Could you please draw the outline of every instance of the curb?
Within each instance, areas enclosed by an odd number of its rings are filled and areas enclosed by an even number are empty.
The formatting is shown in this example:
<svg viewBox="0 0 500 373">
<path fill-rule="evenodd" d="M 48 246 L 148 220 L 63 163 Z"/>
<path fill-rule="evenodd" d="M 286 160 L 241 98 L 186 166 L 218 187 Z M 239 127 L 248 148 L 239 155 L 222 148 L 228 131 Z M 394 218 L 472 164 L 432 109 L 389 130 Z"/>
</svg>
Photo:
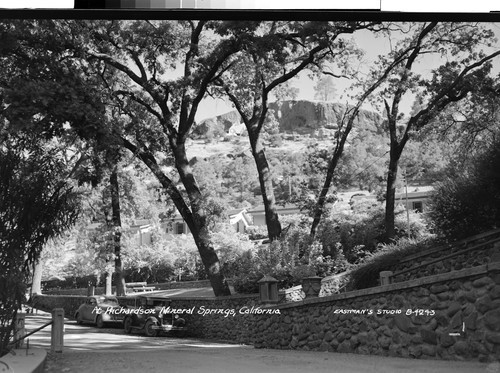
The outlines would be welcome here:
<svg viewBox="0 0 500 373">
<path fill-rule="evenodd" d="M 43 373 L 45 362 L 47 357 L 47 353 L 44 349 L 38 348 L 30 348 L 29 350 L 23 349 L 15 349 L 0 358 L 0 372 L 5 373 L 12 373 L 16 372 L 29 373 Z"/>
</svg>

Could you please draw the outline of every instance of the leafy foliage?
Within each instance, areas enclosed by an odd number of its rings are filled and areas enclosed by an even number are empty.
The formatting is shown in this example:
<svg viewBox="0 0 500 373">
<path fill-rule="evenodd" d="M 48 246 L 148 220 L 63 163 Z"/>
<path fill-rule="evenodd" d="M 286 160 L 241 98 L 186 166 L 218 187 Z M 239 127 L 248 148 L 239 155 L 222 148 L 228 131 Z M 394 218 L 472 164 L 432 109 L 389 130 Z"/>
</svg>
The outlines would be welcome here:
<svg viewBox="0 0 500 373">
<path fill-rule="evenodd" d="M 234 271 L 237 275 L 234 282 L 237 292 L 258 292 L 258 281 L 265 275 L 271 275 L 279 281 L 279 288 L 286 288 L 300 284 L 303 278 L 316 275 L 327 276 L 345 270 L 346 261 L 342 254 L 337 252 L 332 255 L 327 255 L 321 242 L 311 242 L 308 231 L 309 218 L 291 215 L 283 218 L 286 234 L 279 240 L 260 246 L 253 250 L 247 250 L 241 254 L 236 262 L 236 268 L 240 271 Z"/>
<path fill-rule="evenodd" d="M 350 213 L 332 211 L 318 229 L 317 240 L 323 244 L 325 255 L 333 256 L 337 253 L 342 253 L 350 264 L 359 264 L 377 250 L 384 241 L 384 213 L 383 206 L 380 202 L 369 200 L 365 201 L 361 200 L 352 204 Z M 402 205 L 396 208 L 396 224 L 397 240 L 409 236 L 418 241 L 429 237 L 427 225 L 421 213 L 410 212 L 410 233 L 408 229 L 406 211 Z"/>
<path fill-rule="evenodd" d="M 30 267 L 40 256 L 41 250 L 48 239 L 59 234 L 74 223 L 77 216 L 79 201 L 71 186 L 61 178 L 62 165 L 53 154 L 44 152 L 44 148 L 26 149 L 19 151 L 12 150 L 11 144 L 0 146 L 0 290 L 0 357 L 6 353 L 15 317 L 25 299 L 26 285 L 29 281 Z"/>
<path fill-rule="evenodd" d="M 449 170 L 447 177 L 440 183 L 431 199 L 429 215 L 433 223 L 433 226 L 437 233 L 449 239 L 459 239 L 500 226 L 500 144 L 497 139 L 483 154 L 476 156 L 466 168 L 461 167 Z"/>
<path fill-rule="evenodd" d="M 425 240 L 420 240 L 403 238 L 394 243 L 388 244 L 383 244 L 376 252 L 354 268 L 352 270 L 349 275 L 350 279 L 347 286 L 348 290 L 352 290 L 361 289 L 378 286 L 380 272 L 390 270 L 403 258 L 408 255 L 432 246 L 434 241 L 430 238 Z"/>
</svg>

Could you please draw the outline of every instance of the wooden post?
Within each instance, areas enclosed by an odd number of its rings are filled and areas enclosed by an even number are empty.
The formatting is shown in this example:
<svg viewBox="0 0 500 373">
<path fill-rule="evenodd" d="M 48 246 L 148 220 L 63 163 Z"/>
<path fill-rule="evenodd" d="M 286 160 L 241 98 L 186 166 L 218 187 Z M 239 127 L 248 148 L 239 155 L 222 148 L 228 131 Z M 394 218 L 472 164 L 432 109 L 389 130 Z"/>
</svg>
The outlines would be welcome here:
<svg viewBox="0 0 500 373">
<path fill-rule="evenodd" d="M 380 277 L 380 285 L 387 285 L 391 283 L 391 277 L 393 274 L 393 272 L 391 271 L 381 271 L 379 275 Z"/>
<path fill-rule="evenodd" d="M 278 287 L 277 289 L 278 280 L 270 276 L 265 275 L 262 279 L 258 281 L 259 284 L 260 302 L 266 304 L 274 304 L 278 303 Z"/>
<path fill-rule="evenodd" d="M 53 324 L 52 322 L 51 339 L 51 352 L 63 352 L 64 340 L 64 309 L 60 308 L 57 308 L 52 311 L 52 318 Z"/>
<path fill-rule="evenodd" d="M 19 340 L 16 344 L 14 348 L 22 348 L 22 347 L 24 343 L 24 339 L 20 340 L 19 339 L 26 335 L 25 324 L 25 313 L 17 313 L 14 328 L 14 340 Z"/>
</svg>

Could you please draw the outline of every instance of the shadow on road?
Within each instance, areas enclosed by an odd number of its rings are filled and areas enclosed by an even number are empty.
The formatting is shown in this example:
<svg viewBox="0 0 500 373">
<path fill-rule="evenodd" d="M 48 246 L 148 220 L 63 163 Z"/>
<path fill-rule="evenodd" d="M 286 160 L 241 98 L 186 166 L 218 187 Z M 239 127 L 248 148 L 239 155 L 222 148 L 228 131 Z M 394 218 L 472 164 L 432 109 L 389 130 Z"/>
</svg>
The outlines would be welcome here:
<svg viewBox="0 0 500 373">
<path fill-rule="evenodd" d="M 179 338 L 167 335 L 161 335 L 157 337 L 148 337 L 138 333 L 130 334 L 126 334 L 122 328 L 121 324 L 112 325 L 112 324 L 100 329 L 92 325 L 78 325 L 75 321 L 71 320 L 65 319 L 64 334 L 64 352 L 87 351 L 106 351 L 115 350 L 119 351 L 130 350 L 166 349 L 183 348 L 238 347 L 240 345 L 211 342 L 193 339 Z M 29 343 L 31 347 L 38 347 L 50 349 L 51 328 L 50 326 L 29 337 Z M 51 316 L 47 314 L 41 315 L 34 314 L 26 316 L 26 328 L 27 332 L 31 331 L 47 322 L 51 320 Z"/>
</svg>

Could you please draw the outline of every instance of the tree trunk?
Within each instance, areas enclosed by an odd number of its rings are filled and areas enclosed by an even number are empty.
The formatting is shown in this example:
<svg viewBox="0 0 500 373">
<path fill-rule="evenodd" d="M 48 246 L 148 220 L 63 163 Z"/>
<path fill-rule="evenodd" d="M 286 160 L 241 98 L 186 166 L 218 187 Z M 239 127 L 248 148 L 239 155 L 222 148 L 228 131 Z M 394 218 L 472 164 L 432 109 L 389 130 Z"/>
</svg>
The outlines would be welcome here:
<svg viewBox="0 0 500 373">
<path fill-rule="evenodd" d="M 399 156 L 397 156 L 391 152 L 391 154 L 387 179 L 386 198 L 385 221 L 385 237 L 388 242 L 392 240 L 395 236 L 395 196 L 396 184 L 398 169 Z"/>
<path fill-rule="evenodd" d="M 174 153 L 176 169 L 177 169 L 182 183 L 189 198 L 190 208 L 187 204 L 183 196 L 174 184 L 162 170 L 156 161 L 155 157 L 149 151 L 139 149 L 133 144 L 122 138 L 124 145 L 150 169 L 157 178 L 181 215 L 188 226 L 197 246 L 202 262 L 209 277 L 215 296 L 225 296 L 230 295 L 230 290 L 223 274 L 219 260 L 211 242 L 209 232 L 203 198 L 188 162 L 184 144 L 180 141 L 176 142 L 174 138 L 170 136 L 169 140 L 172 151 Z"/>
<path fill-rule="evenodd" d="M 226 296 L 231 295 L 229 287 L 222 270 L 219 260 L 208 236 L 208 230 L 205 226 L 203 229 L 206 233 L 201 233 L 193 234 L 193 238 L 195 239 L 202 262 L 207 273 L 215 296 Z"/>
<path fill-rule="evenodd" d="M 112 217 L 111 223 L 113 231 L 113 235 L 114 253 L 115 257 L 114 264 L 116 296 L 125 296 L 125 280 L 123 274 L 123 264 L 121 258 L 121 211 L 119 193 L 118 172 L 116 163 L 110 176 L 111 195 Z"/>
<path fill-rule="evenodd" d="M 224 275 L 217 255 L 211 241 L 206 210 L 204 206 L 205 202 L 192 171 L 187 158 L 184 143 L 178 143 L 173 146 L 176 162 L 176 166 L 191 203 L 191 213 L 186 209 L 184 203 L 180 199 L 182 196 L 170 193 L 172 199 L 178 210 L 187 224 L 192 234 L 200 255 L 202 262 L 210 280 L 215 296 L 227 296 L 231 294 L 229 287 Z"/>
<path fill-rule="evenodd" d="M 270 241 L 276 240 L 280 238 L 282 229 L 276 207 L 276 202 L 274 194 L 274 191 L 270 169 L 259 135 L 254 133 L 249 125 L 249 134 L 252 151 L 258 173 L 259 181 L 264 204 L 266 224 Z"/>
<path fill-rule="evenodd" d="M 202 209 L 192 206 L 192 219 L 184 218 L 189 227 L 196 245 L 206 272 L 208 275 L 215 296 L 226 296 L 231 295 L 229 287 L 224 275 L 216 252 L 213 246 L 210 238 L 210 234 L 207 223 L 207 217 Z"/>
<path fill-rule="evenodd" d="M 341 157 L 342 156 L 346 141 L 352 128 L 354 119 L 357 115 L 357 108 L 349 119 L 346 127 L 342 134 L 332 157 L 329 163 L 327 173 L 324 184 L 314 208 L 314 214 L 310 232 L 311 241 L 314 240 L 322 215 L 327 195 L 332 183 L 335 170 Z"/>
<path fill-rule="evenodd" d="M 105 287 L 105 295 L 112 295 L 112 272 L 113 271 L 109 270 L 106 272 Z"/>
<path fill-rule="evenodd" d="M 31 287 L 30 296 L 34 294 L 42 294 L 41 286 L 41 282 L 43 270 L 43 262 L 41 258 L 40 258 L 34 263 L 33 268 L 32 284 Z"/>
</svg>

